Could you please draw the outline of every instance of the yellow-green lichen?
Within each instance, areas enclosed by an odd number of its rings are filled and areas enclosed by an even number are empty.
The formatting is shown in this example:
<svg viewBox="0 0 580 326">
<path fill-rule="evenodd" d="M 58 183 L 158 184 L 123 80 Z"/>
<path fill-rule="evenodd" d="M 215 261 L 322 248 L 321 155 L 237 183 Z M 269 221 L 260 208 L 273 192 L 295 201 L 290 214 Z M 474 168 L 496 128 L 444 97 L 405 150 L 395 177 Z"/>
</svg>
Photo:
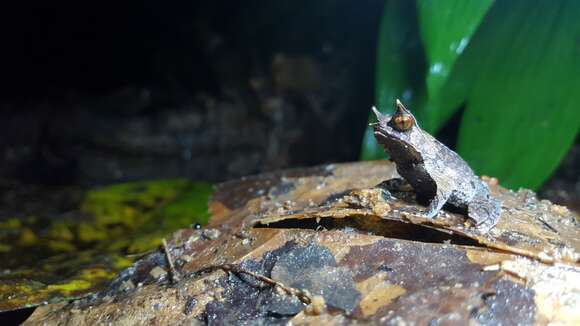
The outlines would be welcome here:
<svg viewBox="0 0 580 326">
<path fill-rule="evenodd" d="M 195 223 L 206 224 L 209 217 L 207 205 L 210 196 L 213 190 L 213 186 L 206 183 L 197 183 L 192 185 L 173 201 L 169 203 L 160 210 L 159 214 L 167 227 L 176 229 L 182 227 Z"/>
<path fill-rule="evenodd" d="M 161 244 L 164 233 L 157 232 L 153 234 L 148 234 L 148 233 L 140 235 L 134 238 L 130 243 L 127 249 L 127 253 L 134 254 L 144 252 L 153 248 L 157 247 Z"/>
<path fill-rule="evenodd" d="M 78 291 L 85 290 L 90 288 L 92 284 L 91 282 L 86 280 L 79 279 L 77 280 L 70 280 L 69 282 L 61 284 L 53 284 L 47 286 L 47 291 L 56 291 L 61 293 L 66 296 L 66 295 L 70 295 Z"/>
<path fill-rule="evenodd" d="M 133 261 L 134 260 L 121 256 L 113 256 L 111 260 L 111 267 L 115 270 L 121 270 L 126 268 L 132 265 Z"/>
<path fill-rule="evenodd" d="M 74 233 L 71 231 L 70 226 L 63 222 L 56 222 L 51 225 L 51 227 L 49 231 L 49 235 L 52 239 L 66 241 L 73 241 L 74 239 Z"/>
<path fill-rule="evenodd" d="M 44 301 L 53 302 L 79 297 L 101 288 L 121 270 L 130 266 L 138 255 L 123 256 L 128 253 L 137 254 L 149 251 L 158 247 L 162 239 L 175 230 L 196 223 L 206 224 L 208 217 L 207 204 L 212 188 L 209 184 L 192 182 L 181 179 L 125 183 L 86 192 L 77 212 L 69 212 L 61 218 L 43 218 L 39 216 L 6 219 L 0 222 L 0 260 L 9 272 L 0 276 L 0 311 L 36 305 Z"/>
<path fill-rule="evenodd" d="M 77 230 L 77 235 L 80 242 L 86 243 L 105 240 L 110 236 L 104 228 L 100 228 L 93 224 L 85 222 L 79 224 Z"/>
<path fill-rule="evenodd" d="M 12 250 L 12 246 L 5 244 L 0 243 L 0 253 L 8 253 Z"/>
<path fill-rule="evenodd" d="M 25 227 L 21 229 L 20 234 L 18 241 L 18 244 L 23 247 L 29 247 L 34 245 L 38 243 L 38 238 L 34 232 L 29 228 Z"/>
<path fill-rule="evenodd" d="M 81 205 L 81 211 L 93 215 L 95 219 L 95 224 L 99 226 L 104 226 L 114 224 L 124 224 L 131 228 L 143 223 L 143 214 L 160 207 L 174 198 L 190 185 L 189 181 L 181 179 L 174 180 L 164 180 L 128 183 L 111 186 L 88 192 Z"/>
<path fill-rule="evenodd" d="M 15 217 L 14 218 L 10 218 L 2 222 L 0 222 L 0 229 L 3 230 L 16 230 L 20 229 L 22 224 L 20 219 Z"/>
<path fill-rule="evenodd" d="M 72 252 L 76 251 L 77 248 L 71 242 L 55 240 L 50 240 L 47 242 L 48 248 L 49 248 L 53 251 L 58 252 Z"/>
</svg>

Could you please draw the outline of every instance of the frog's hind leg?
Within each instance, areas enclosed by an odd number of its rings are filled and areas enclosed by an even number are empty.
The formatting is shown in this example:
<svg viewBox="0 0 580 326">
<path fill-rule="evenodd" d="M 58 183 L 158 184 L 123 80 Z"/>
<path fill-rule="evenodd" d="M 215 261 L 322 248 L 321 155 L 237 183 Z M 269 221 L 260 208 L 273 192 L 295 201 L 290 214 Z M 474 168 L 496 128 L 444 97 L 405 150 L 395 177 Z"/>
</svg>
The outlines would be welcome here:
<svg viewBox="0 0 580 326">
<path fill-rule="evenodd" d="M 442 207 L 446 204 L 452 193 L 452 189 L 454 189 L 454 184 L 442 180 L 435 183 L 437 186 L 437 191 L 433 194 L 417 194 L 417 201 L 422 202 L 427 202 L 428 206 L 424 209 L 420 209 L 416 207 L 407 207 L 399 211 L 430 219 L 435 218 L 437 214 L 441 211 Z M 416 192 L 410 183 L 403 178 L 395 178 L 384 181 L 377 186 L 394 192 L 405 193 L 411 193 Z M 396 197 L 404 200 L 405 196 L 394 195 Z"/>
<path fill-rule="evenodd" d="M 482 187 L 477 191 L 473 199 L 468 203 L 468 215 L 475 223 L 478 229 L 487 232 L 497 224 L 501 215 L 501 205 L 499 201 L 492 197 L 489 193 L 489 189 L 486 185 L 482 183 Z"/>
</svg>

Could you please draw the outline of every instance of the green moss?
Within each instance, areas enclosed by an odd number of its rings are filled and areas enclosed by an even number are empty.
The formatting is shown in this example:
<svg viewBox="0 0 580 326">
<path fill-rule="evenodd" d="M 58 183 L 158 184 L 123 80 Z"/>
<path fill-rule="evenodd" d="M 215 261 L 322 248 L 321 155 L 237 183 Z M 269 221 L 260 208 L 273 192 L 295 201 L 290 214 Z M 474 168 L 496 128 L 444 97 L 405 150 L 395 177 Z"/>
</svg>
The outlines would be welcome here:
<svg viewBox="0 0 580 326">
<path fill-rule="evenodd" d="M 134 260 L 121 256 L 113 256 L 111 260 L 111 266 L 116 270 L 121 270 L 126 268 L 132 265 L 133 261 Z"/>
<path fill-rule="evenodd" d="M 104 251 L 111 252 L 121 252 L 125 251 L 127 247 L 129 247 L 131 243 L 131 239 L 129 238 L 121 238 L 115 237 L 117 238 L 113 239 L 107 243 L 105 249 L 104 247 Z"/>
<path fill-rule="evenodd" d="M 6 221 L 2 222 L 0 222 L 0 229 L 3 230 L 17 230 L 21 228 L 22 224 L 20 219 L 16 217 L 8 219 Z"/>
<path fill-rule="evenodd" d="M 38 238 L 34 232 L 29 228 L 25 227 L 21 229 L 19 238 L 18 243 L 21 246 L 25 247 L 29 247 L 34 245 L 38 243 Z"/>
<path fill-rule="evenodd" d="M 52 251 L 59 252 L 73 252 L 77 250 L 77 248 L 71 243 L 66 241 L 50 240 L 48 242 L 48 249 L 49 247 Z"/>
<path fill-rule="evenodd" d="M 209 214 L 207 205 L 210 196 L 213 191 L 213 186 L 206 183 L 197 183 L 192 185 L 173 201 L 161 209 L 160 214 L 166 226 L 171 229 L 176 229 L 197 223 L 202 224 L 206 224 L 209 218 Z"/>
<path fill-rule="evenodd" d="M 48 291 L 56 291 L 60 292 L 65 295 L 70 295 L 76 292 L 83 290 L 89 289 L 91 286 L 91 282 L 86 280 L 79 279 L 77 280 L 72 280 L 66 283 L 60 284 L 56 284 L 48 285 L 46 289 Z"/>
<path fill-rule="evenodd" d="M 158 248 L 162 239 L 177 229 L 196 223 L 206 224 L 209 216 L 206 206 L 213 187 L 205 183 L 195 183 L 185 180 L 162 180 L 121 184 L 102 188 L 86 193 L 77 212 L 68 214 L 61 219 L 36 217 L 7 219 L 0 224 L 0 262 L 11 261 L 5 267 L 12 271 L 0 277 L 0 311 L 36 305 L 46 301 L 55 302 L 85 295 L 102 287 L 121 270 L 131 265 L 137 256 L 125 257 L 126 253 L 142 253 Z"/>
<path fill-rule="evenodd" d="M 110 278 L 115 275 L 114 274 L 102 268 L 89 268 L 82 270 L 79 274 L 79 278 L 86 280 L 89 280 L 101 278 Z"/>
<path fill-rule="evenodd" d="M 81 205 L 81 211 L 93 215 L 95 219 L 95 224 L 99 226 L 104 226 L 114 224 L 122 224 L 130 227 L 134 227 L 143 223 L 143 214 L 146 214 L 171 200 L 183 191 L 190 183 L 186 180 L 180 179 L 174 180 L 166 180 L 135 182 L 111 186 L 88 192 Z"/>
<path fill-rule="evenodd" d="M 7 253 L 11 251 L 13 247 L 9 245 L 0 243 L 0 253 Z"/>
<path fill-rule="evenodd" d="M 105 229 L 99 228 L 95 225 L 91 224 L 85 222 L 78 225 L 77 234 L 79 241 L 86 243 L 98 241 L 106 240 L 109 236 Z"/>
<path fill-rule="evenodd" d="M 51 225 L 51 227 L 49 233 L 50 233 L 50 237 L 54 239 L 66 241 L 73 241 L 74 237 L 74 235 L 70 228 L 68 224 L 64 222 L 56 222 Z"/>
<path fill-rule="evenodd" d="M 135 237 L 130 243 L 127 249 L 127 253 L 134 254 L 144 252 L 153 248 L 157 247 L 161 244 L 164 233 L 158 232 L 156 233 L 149 233 L 141 234 Z"/>
</svg>

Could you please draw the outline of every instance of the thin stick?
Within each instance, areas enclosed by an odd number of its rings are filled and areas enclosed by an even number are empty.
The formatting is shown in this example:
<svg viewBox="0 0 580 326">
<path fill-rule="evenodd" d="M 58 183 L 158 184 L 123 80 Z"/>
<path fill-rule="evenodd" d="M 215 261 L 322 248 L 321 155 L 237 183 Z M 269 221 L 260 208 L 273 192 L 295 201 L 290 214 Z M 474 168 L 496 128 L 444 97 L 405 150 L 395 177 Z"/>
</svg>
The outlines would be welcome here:
<svg viewBox="0 0 580 326">
<path fill-rule="evenodd" d="M 179 280 L 179 275 L 176 269 L 175 268 L 172 257 L 169 251 L 167 243 L 165 238 L 162 239 L 162 244 L 166 258 L 167 259 L 170 270 L 170 277 L 171 283 L 177 283 Z"/>
<path fill-rule="evenodd" d="M 255 278 L 265 283 L 274 287 L 277 287 L 289 295 L 295 296 L 303 303 L 308 305 L 312 303 L 312 297 L 308 291 L 290 287 L 287 286 L 282 283 L 265 276 L 257 274 L 253 272 L 242 269 L 235 265 L 229 264 L 223 264 L 221 265 L 209 266 L 198 271 L 199 273 L 215 271 L 216 270 L 222 270 L 233 273 L 238 274 L 245 274 Z"/>
</svg>

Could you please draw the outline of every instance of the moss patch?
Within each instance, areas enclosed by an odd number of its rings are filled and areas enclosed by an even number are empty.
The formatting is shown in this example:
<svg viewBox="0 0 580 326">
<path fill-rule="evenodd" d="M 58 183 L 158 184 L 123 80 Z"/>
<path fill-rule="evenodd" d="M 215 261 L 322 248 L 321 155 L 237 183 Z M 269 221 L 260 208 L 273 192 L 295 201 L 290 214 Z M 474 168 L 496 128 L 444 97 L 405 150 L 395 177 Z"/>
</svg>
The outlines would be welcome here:
<svg viewBox="0 0 580 326">
<path fill-rule="evenodd" d="M 0 277 L 0 311 L 10 310 L 37 305 L 43 302 L 55 302 L 83 296 L 102 288 L 121 270 L 131 265 L 134 260 L 126 254 L 141 253 L 156 248 L 164 237 L 176 230 L 196 223 L 205 224 L 209 217 L 207 203 L 213 187 L 205 183 L 196 183 L 181 179 L 125 183 L 101 188 L 86 192 L 77 211 L 54 217 L 13 217 L 0 221 L 0 260 L 5 271 Z"/>
</svg>

